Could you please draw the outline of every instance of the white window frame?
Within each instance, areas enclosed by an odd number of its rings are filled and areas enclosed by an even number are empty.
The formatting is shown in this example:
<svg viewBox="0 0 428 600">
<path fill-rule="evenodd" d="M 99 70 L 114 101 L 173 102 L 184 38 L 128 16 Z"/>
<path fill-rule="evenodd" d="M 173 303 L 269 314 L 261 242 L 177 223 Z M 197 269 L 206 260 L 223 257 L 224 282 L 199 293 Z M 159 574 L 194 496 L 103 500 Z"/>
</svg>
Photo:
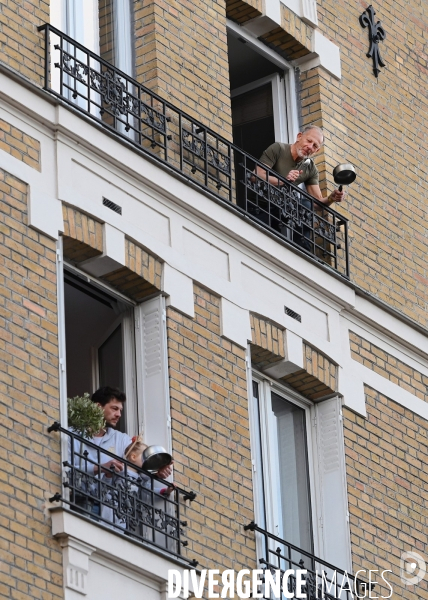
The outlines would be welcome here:
<svg viewBox="0 0 428 600">
<path fill-rule="evenodd" d="M 88 282 L 133 308 L 133 320 L 130 312 L 118 318 L 122 319 L 124 378 L 127 400 L 125 404 L 127 432 L 130 436 L 143 431 L 145 443 L 163 445 L 168 452 L 172 452 L 170 405 L 168 367 L 165 298 L 160 295 L 138 304 L 102 282 L 71 264 L 66 263 L 66 268 L 84 278 Z M 61 235 L 57 244 L 57 284 L 58 318 L 60 400 L 60 419 L 62 427 L 67 427 L 67 384 L 65 326 L 64 279 L 63 240 Z M 151 328 L 148 333 L 144 328 L 144 319 L 152 312 L 157 311 L 159 327 L 155 330 Z M 153 374 L 151 354 L 147 355 L 147 349 L 153 348 L 153 342 L 157 347 L 158 368 Z M 109 328 L 106 338 L 118 324 L 119 319 Z M 96 359 L 93 352 L 93 373 L 96 366 Z M 67 444 L 63 450 L 63 457 L 67 456 Z"/>
<path fill-rule="evenodd" d="M 98 0 L 51 0 L 50 7 L 50 24 L 58 29 L 97 54 L 99 54 L 99 37 L 98 14 Z"/>
<path fill-rule="evenodd" d="M 60 235 L 57 245 L 57 271 L 58 329 L 60 364 L 60 418 L 62 427 L 67 427 L 67 386 L 66 353 L 65 310 L 64 277 L 64 268 L 79 275 L 89 283 L 102 290 L 135 310 L 137 306 L 133 301 L 99 280 L 69 263 L 64 264 L 63 255 L 63 239 Z M 105 340 L 122 320 L 122 329 L 124 372 L 124 381 L 127 400 L 125 404 L 125 414 L 128 433 L 131 436 L 138 433 L 139 429 L 138 408 L 142 401 L 137 392 L 137 380 L 135 359 L 136 355 L 136 348 L 134 326 L 133 320 L 130 313 L 125 313 L 108 329 Z M 92 374 L 96 366 L 95 347 L 92 353 Z M 96 386 L 97 378 L 93 376 L 93 385 Z"/>
<path fill-rule="evenodd" d="M 234 37 L 244 39 L 246 43 L 250 46 L 252 50 L 258 53 L 281 69 L 284 73 L 283 88 L 285 92 L 286 116 L 286 123 L 281 125 L 281 132 L 288 132 L 288 139 L 275 140 L 289 143 L 293 143 L 299 131 L 299 114 L 297 100 L 297 92 L 294 68 L 292 64 L 287 61 L 273 50 L 268 47 L 242 27 L 227 18 L 226 23 L 228 32 Z M 277 134 L 277 127 L 275 124 L 275 138 Z"/>
<path fill-rule="evenodd" d="M 273 437 L 263 432 L 269 432 L 267 414 L 270 409 L 270 390 L 302 408 L 306 411 L 307 450 L 313 537 L 313 551 L 314 555 L 348 572 L 352 572 L 351 546 L 349 524 L 344 443 L 342 428 L 341 401 L 338 397 L 316 404 L 289 388 L 282 385 L 262 373 L 252 370 L 250 348 L 247 348 L 247 371 L 251 448 L 253 469 L 254 508 L 256 523 L 263 525 L 271 533 L 275 534 L 275 516 L 273 512 L 276 508 L 273 502 L 265 506 L 266 523 L 263 523 L 262 508 L 267 496 L 274 494 L 265 493 L 265 500 L 261 500 L 260 482 L 261 478 L 260 470 L 264 471 L 263 484 L 265 490 L 275 489 L 272 485 L 272 468 L 268 469 L 270 462 L 265 459 L 273 454 L 268 446 Z M 323 460 L 321 412 L 322 407 L 336 410 L 329 415 L 336 414 L 338 418 L 334 442 L 338 465 L 334 477 L 334 493 L 338 508 L 337 514 L 331 514 L 330 507 L 323 506 L 323 498 L 329 498 L 331 479 L 322 470 L 329 470 L 329 452 L 331 447 L 327 448 L 324 465 Z M 260 422 L 260 431 L 256 404 L 253 397 L 253 380 L 259 384 Z M 256 536 L 257 558 L 263 558 L 264 552 L 261 536 Z M 257 449 L 259 445 L 258 438 L 259 434 L 261 438 L 263 467 L 258 462 Z M 331 427 L 329 420 L 327 430 Z"/>
<path fill-rule="evenodd" d="M 271 407 L 271 391 L 288 401 L 305 410 L 305 416 L 310 501 L 311 509 L 313 544 L 313 553 L 319 556 L 321 547 L 320 499 L 317 493 L 319 486 L 317 475 L 315 454 L 316 444 L 312 430 L 315 416 L 313 403 L 291 390 L 280 385 L 275 381 L 256 371 L 252 371 L 252 378 L 251 383 L 255 381 L 259 386 L 259 398 L 261 438 L 265 496 L 266 530 L 276 535 L 282 535 L 278 528 L 282 517 L 279 502 L 279 483 L 276 477 L 278 470 L 278 453 Z M 258 434 L 258 416 L 255 411 L 252 389 L 251 385 L 251 435 L 253 441 Z M 261 510 L 260 493 L 256 493 L 255 498 L 255 508 L 256 522 L 262 518 Z M 257 457 L 253 457 L 256 470 L 262 468 L 257 463 Z"/>
<path fill-rule="evenodd" d="M 62 31 L 98 55 L 100 51 L 99 34 L 99 15 L 98 0 L 51 0 L 50 9 L 50 22 L 53 26 Z M 115 66 L 132 77 L 133 62 L 131 5 L 130 0 L 113 0 L 113 12 L 116 17 L 114 21 L 115 55 Z"/>
</svg>

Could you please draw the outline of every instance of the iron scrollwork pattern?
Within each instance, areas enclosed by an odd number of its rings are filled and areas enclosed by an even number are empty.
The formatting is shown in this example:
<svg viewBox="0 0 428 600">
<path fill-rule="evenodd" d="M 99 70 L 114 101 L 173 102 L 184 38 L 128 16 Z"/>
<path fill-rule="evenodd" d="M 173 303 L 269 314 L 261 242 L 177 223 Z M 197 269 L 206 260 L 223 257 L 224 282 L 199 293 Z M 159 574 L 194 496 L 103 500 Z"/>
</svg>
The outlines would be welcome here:
<svg viewBox="0 0 428 600">
<path fill-rule="evenodd" d="M 377 78 L 380 72 L 380 67 L 385 67 L 386 65 L 381 56 L 379 46 L 379 42 L 384 40 L 386 37 L 386 33 L 380 21 L 375 22 L 375 16 L 376 12 L 371 4 L 359 17 L 360 24 L 364 28 L 368 27 L 369 41 L 370 45 L 369 50 L 367 53 L 367 57 L 372 58 L 373 62 L 373 71 L 376 78 Z"/>
<path fill-rule="evenodd" d="M 209 144 L 205 142 L 205 140 L 190 132 L 184 129 L 182 131 L 182 140 L 183 148 L 189 151 L 198 158 L 202 160 L 206 159 L 208 164 L 218 170 L 227 175 L 230 175 L 230 158 Z"/>
<path fill-rule="evenodd" d="M 113 115 L 117 116 L 130 114 L 133 117 L 140 118 L 142 123 L 154 128 L 161 133 L 165 133 L 166 129 L 166 117 L 140 100 L 135 96 L 127 91 L 125 81 L 118 73 L 113 70 L 109 69 L 100 72 L 84 64 L 76 58 L 65 51 L 62 51 L 62 67 L 63 71 L 82 84 L 88 86 L 100 95 L 102 106 L 106 106 Z M 73 98 L 77 98 L 79 94 L 75 89 L 73 93 Z M 101 116 L 104 114 L 105 110 L 101 106 L 100 111 Z M 59 63 L 55 63 L 55 67 L 60 68 Z M 57 44 L 54 48 L 61 49 Z"/>
<path fill-rule="evenodd" d="M 314 227 L 316 231 L 317 235 L 319 235 L 323 238 L 332 243 L 336 243 L 336 234 L 335 227 L 325 219 L 314 214 Z"/>
<path fill-rule="evenodd" d="M 265 574 L 268 570 L 272 576 L 271 581 L 279 578 L 280 598 L 288 591 L 288 597 L 296 598 L 297 582 L 296 570 L 305 571 L 302 581 L 301 589 L 303 596 L 309 600 L 355 600 L 359 580 L 355 576 L 313 555 L 310 551 L 304 550 L 284 540 L 251 522 L 244 526 L 244 530 L 256 532 L 261 544 L 262 556 L 259 560 Z M 264 598 L 268 598 L 265 587 Z M 283 577 L 287 572 L 287 576 L 285 582 Z M 266 582 L 265 575 L 261 581 Z"/>
<path fill-rule="evenodd" d="M 325 240 L 334 244 L 336 243 L 336 230 L 334 225 L 328 221 L 325 217 L 316 213 L 314 206 L 311 205 L 311 201 L 300 195 L 298 191 L 285 183 L 280 187 L 274 185 L 257 177 L 252 173 L 247 173 L 247 178 L 246 187 L 256 194 L 258 205 L 261 210 L 269 214 L 271 221 L 278 219 L 288 227 L 294 230 L 299 230 L 303 225 L 311 230 Z M 262 207 L 263 201 L 266 206 Z"/>
<path fill-rule="evenodd" d="M 189 542 L 183 540 L 184 530 L 187 522 L 181 520 L 180 516 L 185 500 L 193 501 L 196 495 L 176 486 L 168 488 L 168 484 L 155 476 L 137 468 L 122 458 L 125 468 L 121 473 L 106 472 L 105 463 L 108 458 L 115 458 L 114 454 L 99 447 L 90 440 L 83 438 L 76 433 L 61 427 L 59 423 L 55 423 L 47 430 L 60 432 L 68 438 L 68 459 L 63 464 L 63 493 L 56 493 L 51 499 L 52 503 L 61 501 L 69 505 L 70 509 L 92 520 L 96 523 L 126 534 L 135 540 L 157 547 L 183 559 L 196 566 L 196 562 L 184 558 L 180 549 Z"/>
<path fill-rule="evenodd" d="M 348 221 L 334 210 L 324 205 L 261 163 L 255 158 L 209 127 L 199 122 L 119 69 L 49 24 L 44 24 L 37 29 L 45 32 L 45 89 L 117 136 L 163 168 L 173 172 L 180 178 L 216 200 L 237 214 L 267 230 L 285 243 L 290 244 L 326 267 L 331 268 L 349 278 Z M 373 56 L 377 71 L 384 64 L 379 54 L 378 43 L 386 36 L 379 22 L 374 23 L 374 10 L 370 7 L 359 20 L 364 27 L 369 26 L 371 45 L 369 55 Z M 269 181 L 256 175 L 259 167 L 269 173 Z M 59 71 L 59 77 L 53 77 L 50 59 Z M 277 186 L 268 184 L 277 177 L 280 182 Z"/>
</svg>

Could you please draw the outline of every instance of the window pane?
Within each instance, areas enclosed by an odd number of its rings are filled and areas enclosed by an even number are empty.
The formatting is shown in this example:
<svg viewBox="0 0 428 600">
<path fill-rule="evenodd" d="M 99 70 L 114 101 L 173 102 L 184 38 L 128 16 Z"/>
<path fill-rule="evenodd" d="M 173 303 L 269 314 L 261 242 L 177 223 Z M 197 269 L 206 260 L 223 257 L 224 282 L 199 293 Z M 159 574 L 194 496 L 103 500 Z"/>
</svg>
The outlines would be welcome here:
<svg viewBox="0 0 428 600">
<path fill-rule="evenodd" d="M 276 394 L 272 392 L 272 410 L 275 417 L 277 431 L 279 472 L 283 532 L 282 537 L 287 541 L 305 550 L 312 552 L 312 536 L 310 512 L 310 503 L 305 418 L 305 410 L 287 401 Z"/>
<path fill-rule="evenodd" d="M 122 390 L 124 389 L 123 378 L 123 363 L 122 340 L 122 328 L 120 324 L 101 346 L 100 345 L 98 358 L 99 364 L 99 383 L 100 387 L 107 386 L 115 387 Z"/>
<path fill-rule="evenodd" d="M 92 348 L 96 347 L 116 321 L 120 310 L 118 302 L 69 272 L 64 272 L 64 279 L 66 345 L 67 389 L 68 398 L 85 393 L 93 393 L 98 386 L 95 380 Z"/>
<path fill-rule="evenodd" d="M 253 156 L 259 158 L 265 149 L 275 141 L 274 118 L 273 114 L 272 93 L 272 84 L 271 83 L 240 95 L 232 99 L 232 107 L 233 137 L 234 143 Z"/>
<path fill-rule="evenodd" d="M 120 324 L 98 349 L 99 381 L 100 387 L 107 386 L 116 387 L 121 390 L 124 390 L 123 352 L 122 331 L 122 327 Z M 126 432 L 125 413 L 124 411 L 116 427 L 119 431 Z"/>
</svg>

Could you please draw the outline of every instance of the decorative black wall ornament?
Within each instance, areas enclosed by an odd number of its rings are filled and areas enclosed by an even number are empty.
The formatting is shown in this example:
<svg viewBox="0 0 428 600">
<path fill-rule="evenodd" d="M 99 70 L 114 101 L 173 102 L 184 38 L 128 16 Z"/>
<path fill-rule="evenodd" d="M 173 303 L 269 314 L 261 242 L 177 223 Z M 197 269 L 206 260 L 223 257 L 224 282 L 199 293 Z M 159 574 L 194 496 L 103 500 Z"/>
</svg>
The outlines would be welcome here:
<svg viewBox="0 0 428 600">
<path fill-rule="evenodd" d="M 359 19 L 360 23 L 363 28 L 368 27 L 369 39 L 370 46 L 366 56 L 373 59 L 373 69 L 376 79 L 380 71 L 380 67 L 385 67 L 386 65 L 381 57 L 379 47 L 379 42 L 384 40 L 386 37 L 386 33 L 379 20 L 376 24 L 374 17 L 376 13 L 373 7 L 371 5 L 360 15 Z"/>
</svg>

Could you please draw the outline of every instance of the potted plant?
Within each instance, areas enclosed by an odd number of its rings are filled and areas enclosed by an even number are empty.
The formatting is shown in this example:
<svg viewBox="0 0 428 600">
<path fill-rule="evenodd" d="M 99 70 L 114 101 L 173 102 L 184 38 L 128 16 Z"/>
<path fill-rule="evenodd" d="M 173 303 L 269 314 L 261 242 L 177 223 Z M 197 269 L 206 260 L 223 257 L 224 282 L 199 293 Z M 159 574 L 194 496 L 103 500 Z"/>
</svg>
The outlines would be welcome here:
<svg viewBox="0 0 428 600">
<path fill-rule="evenodd" d="M 89 393 L 84 393 L 83 396 L 76 396 L 73 398 L 68 398 L 67 401 L 68 426 L 82 437 L 89 439 L 93 437 L 97 433 L 105 426 L 104 414 L 102 408 L 97 404 L 92 401 Z"/>
<path fill-rule="evenodd" d="M 92 401 L 89 393 L 84 393 L 83 396 L 76 396 L 67 400 L 68 427 L 83 438 L 90 439 L 105 426 L 104 414 L 102 408 L 97 404 Z M 92 503 L 87 496 L 88 490 L 86 489 L 88 484 L 84 484 L 82 480 L 86 479 L 82 472 L 82 460 L 84 453 L 84 444 L 79 441 L 79 467 L 78 471 L 73 467 L 69 475 L 73 477 L 75 490 L 76 494 L 73 501 L 86 510 Z M 73 439 L 70 443 L 74 444 Z"/>
</svg>

